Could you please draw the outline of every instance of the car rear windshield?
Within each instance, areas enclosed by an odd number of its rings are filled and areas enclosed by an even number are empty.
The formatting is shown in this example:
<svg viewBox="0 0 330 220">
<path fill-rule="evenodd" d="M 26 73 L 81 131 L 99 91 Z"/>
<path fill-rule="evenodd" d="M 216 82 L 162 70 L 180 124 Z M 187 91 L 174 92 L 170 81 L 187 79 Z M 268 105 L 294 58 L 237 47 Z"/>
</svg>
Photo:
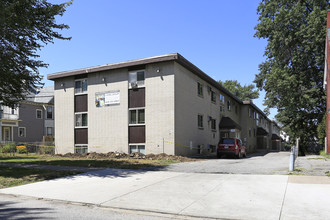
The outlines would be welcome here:
<svg viewBox="0 0 330 220">
<path fill-rule="evenodd" d="M 235 144 L 235 139 L 227 138 L 223 139 L 221 139 L 220 144 Z"/>
</svg>

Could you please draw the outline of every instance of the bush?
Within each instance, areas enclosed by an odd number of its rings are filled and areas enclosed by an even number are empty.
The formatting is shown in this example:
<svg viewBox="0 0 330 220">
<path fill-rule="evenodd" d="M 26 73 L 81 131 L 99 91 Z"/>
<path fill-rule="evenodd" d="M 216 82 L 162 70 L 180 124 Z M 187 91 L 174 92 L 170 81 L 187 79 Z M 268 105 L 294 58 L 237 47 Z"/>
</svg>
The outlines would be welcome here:
<svg viewBox="0 0 330 220">
<path fill-rule="evenodd" d="M 23 145 L 18 145 L 20 146 L 16 146 L 16 149 L 18 153 L 23 154 L 23 153 L 27 154 L 28 152 L 27 147 Z"/>
<path fill-rule="evenodd" d="M 55 152 L 55 150 L 53 146 L 45 146 L 44 150 L 45 154 L 54 154 Z"/>
<path fill-rule="evenodd" d="M 2 147 L 2 153 L 15 153 L 16 151 L 16 144 L 14 143 L 10 143 L 5 145 Z"/>
</svg>

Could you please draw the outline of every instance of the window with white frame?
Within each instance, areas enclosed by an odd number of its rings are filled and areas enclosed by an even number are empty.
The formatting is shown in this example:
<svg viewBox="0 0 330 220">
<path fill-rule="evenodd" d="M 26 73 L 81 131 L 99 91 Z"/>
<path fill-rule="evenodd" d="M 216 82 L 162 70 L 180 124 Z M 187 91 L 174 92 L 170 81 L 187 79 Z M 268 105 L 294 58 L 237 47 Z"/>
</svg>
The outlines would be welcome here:
<svg viewBox="0 0 330 220">
<path fill-rule="evenodd" d="M 87 127 L 88 125 L 88 114 L 86 113 L 75 113 L 75 125 L 76 129 L 78 127 Z"/>
<path fill-rule="evenodd" d="M 85 154 L 83 153 L 88 153 L 88 146 L 86 145 L 75 145 L 74 149 L 74 153 Z"/>
<path fill-rule="evenodd" d="M 203 115 L 199 114 L 198 115 L 198 128 L 203 128 Z"/>
<path fill-rule="evenodd" d="M 42 110 L 38 109 L 36 111 L 36 118 L 38 119 L 42 119 Z"/>
<path fill-rule="evenodd" d="M 129 88 L 132 88 L 144 86 L 145 82 L 145 71 L 143 70 L 138 70 L 140 71 L 135 71 L 129 72 Z"/>
<path fill-rule="evenodd" d="M 17 105 L 15 105 L 15 107 L 11 109 L 11 114 L 16 115 L 18 114 L 18 112 L 17 108 L 18 110 Z"/>
<path fill-rule="evenodd" d="M 53 136 L 53 127 L 48 127 L 46 128 L 47 136 Z"/>
<path fill-rule="evenodd" d="M 129 145 L 129 153 L 133 153 L 138 152 L 144 154 L 145 154 L 145 145 Z"/>
<path fill-rule="evenodd" d="M 88 83 L 87 79 L 78 79 L 80 80 L 75 80 L 75 94 L 80 94 L 87 93 Z"/>
<path fill-rule="evenodd" d="M 130 125 L 141 124 L 145 124 L 145 109 L 130 109 L 129 112 L 129 123 Z"/>
<path fill-rule="evenodd" d="M 47 106 L 47 113 L 46 118 L 49 119 L 53 119 L 53 107 L 51 106 Z"/>
<path fill-rule="evenodd" d="M 198 96 L 203 97 L 203 85 L 199 82 L 197 82 Z"/>
<path fill-rule="evenodd" d="M 26 137 L 26 128 L 24 127 L 19 127 L 18 130 L 18 137 Z"/>
</svg>

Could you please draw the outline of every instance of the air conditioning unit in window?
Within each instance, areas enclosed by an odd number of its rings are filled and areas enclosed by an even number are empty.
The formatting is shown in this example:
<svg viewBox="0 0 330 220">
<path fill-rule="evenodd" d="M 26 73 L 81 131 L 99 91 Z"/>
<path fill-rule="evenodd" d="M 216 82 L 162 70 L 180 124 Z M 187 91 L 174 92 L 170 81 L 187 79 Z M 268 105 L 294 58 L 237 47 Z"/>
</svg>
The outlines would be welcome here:
<svg viewBox="0 0 330 220">
<path fill-rule="evenodd" d="M 132 82 L 131 84 L 130 82 L 131 88 L 137 88 L 138 86 L 137 82 Z"/>
</svg>

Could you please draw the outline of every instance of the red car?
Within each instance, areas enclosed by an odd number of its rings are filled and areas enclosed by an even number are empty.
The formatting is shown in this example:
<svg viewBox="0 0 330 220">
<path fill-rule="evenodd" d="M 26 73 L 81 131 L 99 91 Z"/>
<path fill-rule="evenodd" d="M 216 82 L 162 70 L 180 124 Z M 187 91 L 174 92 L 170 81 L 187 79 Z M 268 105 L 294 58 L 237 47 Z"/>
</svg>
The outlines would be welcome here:
<svg viewBox="0 0 330 220">
<path fill-rule="evenodd" d="M 221 138 L 219 144 L 218 143 L 217 153 L 217 157 L 221 159 L 222 155 L 232 155 L 236 157 L 238 159 L 242 157 L 246 157 L 246 149 L 244 145 L 242 145 L 242 141 L 240 139 L 236 138 Z"/>
</svg>

